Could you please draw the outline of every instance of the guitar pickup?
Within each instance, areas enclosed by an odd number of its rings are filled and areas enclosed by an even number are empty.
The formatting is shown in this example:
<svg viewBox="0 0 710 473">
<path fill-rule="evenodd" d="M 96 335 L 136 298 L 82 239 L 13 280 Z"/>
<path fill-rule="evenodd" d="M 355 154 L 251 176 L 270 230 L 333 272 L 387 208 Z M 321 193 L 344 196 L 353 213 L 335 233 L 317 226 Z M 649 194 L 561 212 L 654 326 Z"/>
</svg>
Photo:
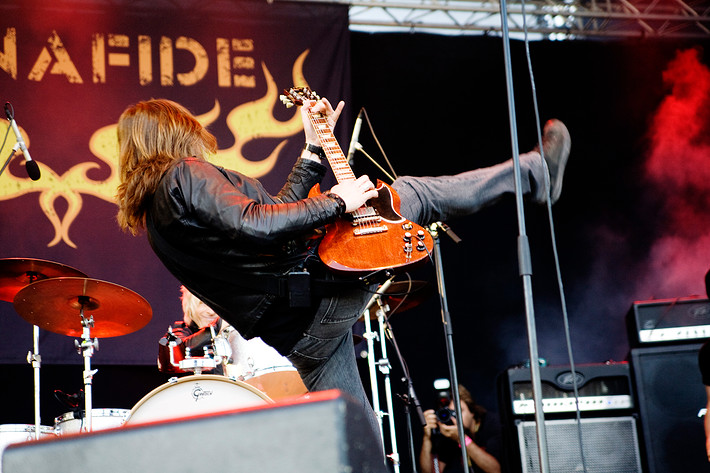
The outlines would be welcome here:
<svg viewBox="0 0 710 473">
<path fill-rule="evenodd" d="M 374 215 L 376 216 L 362 217 L 358 217 L 353 220 L 352 224 L 353 226 L 373 224 L 374 223 L 379 223 L 383 220 L 380 216 Z"/>
<path fill-rule="evenodd" d="M 383 225 L 378 226 L 370 226 L 356 229 L 352 232 L 355 236 L 359 236 L 371 234 L 382 233 L 388 231 L 387 226 Z"/>
</svg>

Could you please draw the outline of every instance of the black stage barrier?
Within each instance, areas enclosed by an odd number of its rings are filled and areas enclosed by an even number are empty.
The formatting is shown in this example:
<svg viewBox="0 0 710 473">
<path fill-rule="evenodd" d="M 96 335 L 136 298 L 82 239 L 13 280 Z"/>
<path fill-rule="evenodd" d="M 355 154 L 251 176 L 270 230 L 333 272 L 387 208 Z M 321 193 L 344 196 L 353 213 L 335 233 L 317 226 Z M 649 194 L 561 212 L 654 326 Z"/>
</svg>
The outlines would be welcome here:
<svg viewBox="0 0 710 473">
<path fill-rule="evenodd" d="M 3 473 L 73 473 L 80 469 L 106 473 L 134 471 L 168 471 L 172 473 L 255 471 L 261 473 L 299 473 L 324 472 L 383 473 L 387 471 L 379 450 L 379 442 L 369 430 L 365 409 L 337 391 L 325 391 L 291 401 L 181 419 L 158 421 L 23 443 L 9 445 L 3 454 L 2 469 Z"/>
</svg>

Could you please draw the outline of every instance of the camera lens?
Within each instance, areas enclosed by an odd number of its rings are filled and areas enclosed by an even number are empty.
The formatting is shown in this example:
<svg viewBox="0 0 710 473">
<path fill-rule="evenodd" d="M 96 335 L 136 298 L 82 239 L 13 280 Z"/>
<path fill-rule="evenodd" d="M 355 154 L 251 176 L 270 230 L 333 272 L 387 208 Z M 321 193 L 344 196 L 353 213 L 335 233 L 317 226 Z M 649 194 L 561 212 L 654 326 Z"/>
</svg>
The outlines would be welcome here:
<svg viewBox="0 0 710 473">
<path fill-rule="evenodd" d="M 446 425 L 453 425 L 453 418 L 456 418 L 456 412 L 448 408 L 442 408 L 436 411 L 436 416 L 439 422 Z"/>
</svg>

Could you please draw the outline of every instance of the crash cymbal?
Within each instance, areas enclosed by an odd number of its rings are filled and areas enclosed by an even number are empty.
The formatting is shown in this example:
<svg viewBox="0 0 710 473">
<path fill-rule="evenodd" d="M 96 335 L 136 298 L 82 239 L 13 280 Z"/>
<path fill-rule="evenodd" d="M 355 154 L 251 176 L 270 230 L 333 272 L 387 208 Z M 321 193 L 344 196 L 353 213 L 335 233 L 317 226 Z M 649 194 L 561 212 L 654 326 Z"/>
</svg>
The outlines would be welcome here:
<svg viewBox="0 0 710 473">
<path fill-rule="evenodd" d="M 8 258 L 6 259 L 0 259 L 0 300 L 12 302 L 15 296 L 18 292 L 29 284 L 42 280 L 59 277 L 86 277 L 86 274 L 71 267 L 62 264 L 44 260 L 25 258 Z"/>
<path fill-rule="evenodd" d="M 402 312 L 412 308 L 418 305 L 433 294 L 433 287 L 427 281 L 412 280 L 396 281 L 392 283 L 384 293 L 381 300 L 388 305 L 390 309 L 390 314 Z M 373 321 L 377 319 L 377 315 L 375 310 L 370 310 L 370 317 Z"/>
<path fill-rule="evenodd" d="M 113 283 L 94 279 L 77 277 L 60 277 L 34 282 L 18 292 L 14 299 L 14 306 L 19 315 L 28 322 L 41 328 L 59 334 L 77 337 L 81 336 L 83 330 L 80 314 L 83 306 L 85 319 L 93 315 L 94 325 L 90 331 L 91 336 L 102 338 L 126 335 L 142 328 L 151 320 L 152 312 L 150 304 L 142 297 L 129 289 Z"/>
</svg>

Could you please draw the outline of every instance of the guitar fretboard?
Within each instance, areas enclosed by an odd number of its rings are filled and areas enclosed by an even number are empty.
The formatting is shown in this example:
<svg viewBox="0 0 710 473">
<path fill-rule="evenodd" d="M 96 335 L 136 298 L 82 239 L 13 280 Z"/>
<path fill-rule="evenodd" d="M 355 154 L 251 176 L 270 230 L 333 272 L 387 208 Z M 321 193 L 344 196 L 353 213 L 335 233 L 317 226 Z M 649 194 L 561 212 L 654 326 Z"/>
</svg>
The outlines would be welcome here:
<svg viewBox="0 0 710 473">
<path fill-rule="evenodd" d="M 356 180 L 356 177 L 337 141 L 330 126 L 324 116 L 318 113 L 313 113 L 309 111 L 308 114 L 311 122 L 318 135 L 319 140 L 324 151 L 338 183 Z"/>
</svg>

